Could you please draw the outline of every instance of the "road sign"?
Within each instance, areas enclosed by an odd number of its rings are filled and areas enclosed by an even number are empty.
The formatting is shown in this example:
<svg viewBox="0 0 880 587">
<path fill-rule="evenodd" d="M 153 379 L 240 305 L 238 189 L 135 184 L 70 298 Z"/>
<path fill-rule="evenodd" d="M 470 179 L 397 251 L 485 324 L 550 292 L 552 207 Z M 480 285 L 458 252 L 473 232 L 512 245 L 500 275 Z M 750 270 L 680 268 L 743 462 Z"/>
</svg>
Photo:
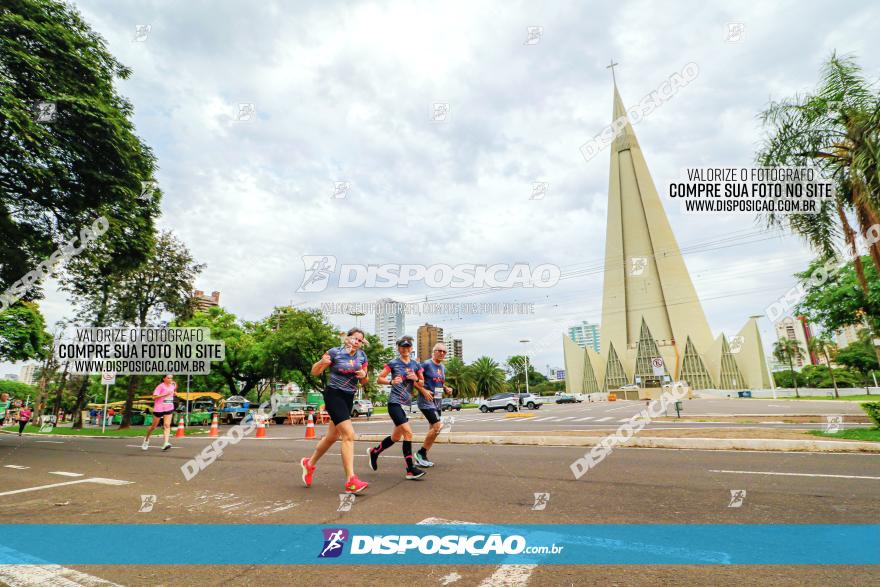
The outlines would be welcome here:
<svg viewBox="0 0 880 587">
<path fill-rule="evenodd" d="M 114 385 L 116 380 L 116 372 L 103 372 L 101 375 L 101 384 L 106 385 Z"/>
<path fill-rule="evenodd" d="M 659 357 L 651 358 L 651 363 L 654 376 L 660 376 L 664 374 L 664 364 L 663 359 Z"/>
</svg>

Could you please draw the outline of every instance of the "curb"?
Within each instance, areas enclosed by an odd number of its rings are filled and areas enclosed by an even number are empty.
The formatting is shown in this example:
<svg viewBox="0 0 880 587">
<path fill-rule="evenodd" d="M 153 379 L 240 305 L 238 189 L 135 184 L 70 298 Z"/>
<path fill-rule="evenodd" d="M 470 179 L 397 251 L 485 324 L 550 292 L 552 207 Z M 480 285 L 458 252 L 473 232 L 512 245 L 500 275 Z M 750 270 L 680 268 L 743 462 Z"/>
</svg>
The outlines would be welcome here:
<svg viewBox="0 0 880 587">
<path fill-rule="evenodd" d="M 100 439 L 105 438 L 125 438 L 132 439 L 143 438 L 143 435 L 138 436 L 112 435 L 88 435 L 66 434 L 48 434 L 28 432 L 24 432 L 21 436 L 28 436 L 50 438 L 96 438 Z M 0 434 L 8 434 L 18 436 L 18 433 L 13 431 L 0 430 Z M 183 438 L 189 438 L 208 437 L 207 435 L 188 435 Z"/>
<path fill-rule="evenodd" d="M 854 441 L 800 440 L 778 439 L 733 439 L 633 437 L 618 446 L 628 448 L 652 448 L 677 449 L 774 451 L 789 452 L 862 453 L 880 453 L 880 443 Z M 441 434 L 435 440 L 435 444 L 482 444 L 497 445 L 574 447 L 595 446 L 605 437 L 540 436 L 520 437 L 510 436 Z M 387 435 L 375 434 L 357 435 L 356 441 L 380 441 Z M 424 434 L 413 434 L 413 442 L 424 442 Z"/>
</svg>

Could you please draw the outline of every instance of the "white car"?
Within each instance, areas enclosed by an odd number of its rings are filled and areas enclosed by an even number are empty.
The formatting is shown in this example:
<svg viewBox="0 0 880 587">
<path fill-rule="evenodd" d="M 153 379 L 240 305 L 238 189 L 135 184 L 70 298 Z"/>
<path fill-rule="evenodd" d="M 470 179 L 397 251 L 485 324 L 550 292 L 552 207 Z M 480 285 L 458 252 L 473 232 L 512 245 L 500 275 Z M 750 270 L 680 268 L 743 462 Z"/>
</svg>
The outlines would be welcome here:
<svg viewBox="0 0 880 587">
<path fill-rule="evenodd" d="M 504 409 L 509 412 L 517 411 L 518 407 L 518 399 L 516 393 L 507 392 L 494 395 L 485 400 L 480 400 L 479 409 L 482 413 L 493 412 L 498 409 Z"/>
<path fill-rule="evenodd" d="M 520 393 L 520 405 L 527 408 L 532 409 L 539 409 L 545 402 L 543 398 L 535 395 L 531 393 Z"/>
</svg>

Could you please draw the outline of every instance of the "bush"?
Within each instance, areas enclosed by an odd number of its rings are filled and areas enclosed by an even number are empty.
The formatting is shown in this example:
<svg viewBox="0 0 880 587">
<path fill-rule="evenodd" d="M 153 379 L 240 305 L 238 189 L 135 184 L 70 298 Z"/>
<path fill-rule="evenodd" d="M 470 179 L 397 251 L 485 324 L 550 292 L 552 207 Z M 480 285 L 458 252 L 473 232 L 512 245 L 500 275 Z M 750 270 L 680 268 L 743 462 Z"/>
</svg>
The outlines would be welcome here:
<svg viewBox="0 0 880 587">
<path fill-rule="evenodd" d="M 876 428 L 880 428 L 880 402 L 866 402 L 861 404 L 862 408 L 874 422 Z"/>
</svg>

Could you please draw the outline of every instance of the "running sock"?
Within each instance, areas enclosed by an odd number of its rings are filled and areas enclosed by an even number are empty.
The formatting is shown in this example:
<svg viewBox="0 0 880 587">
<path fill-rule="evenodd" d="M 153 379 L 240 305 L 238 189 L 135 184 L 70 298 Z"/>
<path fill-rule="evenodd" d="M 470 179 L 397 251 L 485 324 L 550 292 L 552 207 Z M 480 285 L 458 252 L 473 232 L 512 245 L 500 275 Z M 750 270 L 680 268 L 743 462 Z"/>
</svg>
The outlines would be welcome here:
<svg viewBox="0 0 880 587">
<path fill-rule="evenodd" d="M 402 441 L 402 447 L 403 453 L 405 460 L 407 471 L 411 471 L 413 468 L 412 445 L 412 442 L 407 440 Z"/>
<path fill-rule="evenodd" d="M 427 450 L 423 447 L 417 451 L 419 456 L 426 460 L 427 460 Z"/>
<path fill-rule="evenodd" d="M 396 442 L 392 440 L 391 436 L 388 436 L 382 440 L 380 444 L 373 449 L 377 454 L 381 454 L 385 450 L 390 447 Z"/>
</svg>

